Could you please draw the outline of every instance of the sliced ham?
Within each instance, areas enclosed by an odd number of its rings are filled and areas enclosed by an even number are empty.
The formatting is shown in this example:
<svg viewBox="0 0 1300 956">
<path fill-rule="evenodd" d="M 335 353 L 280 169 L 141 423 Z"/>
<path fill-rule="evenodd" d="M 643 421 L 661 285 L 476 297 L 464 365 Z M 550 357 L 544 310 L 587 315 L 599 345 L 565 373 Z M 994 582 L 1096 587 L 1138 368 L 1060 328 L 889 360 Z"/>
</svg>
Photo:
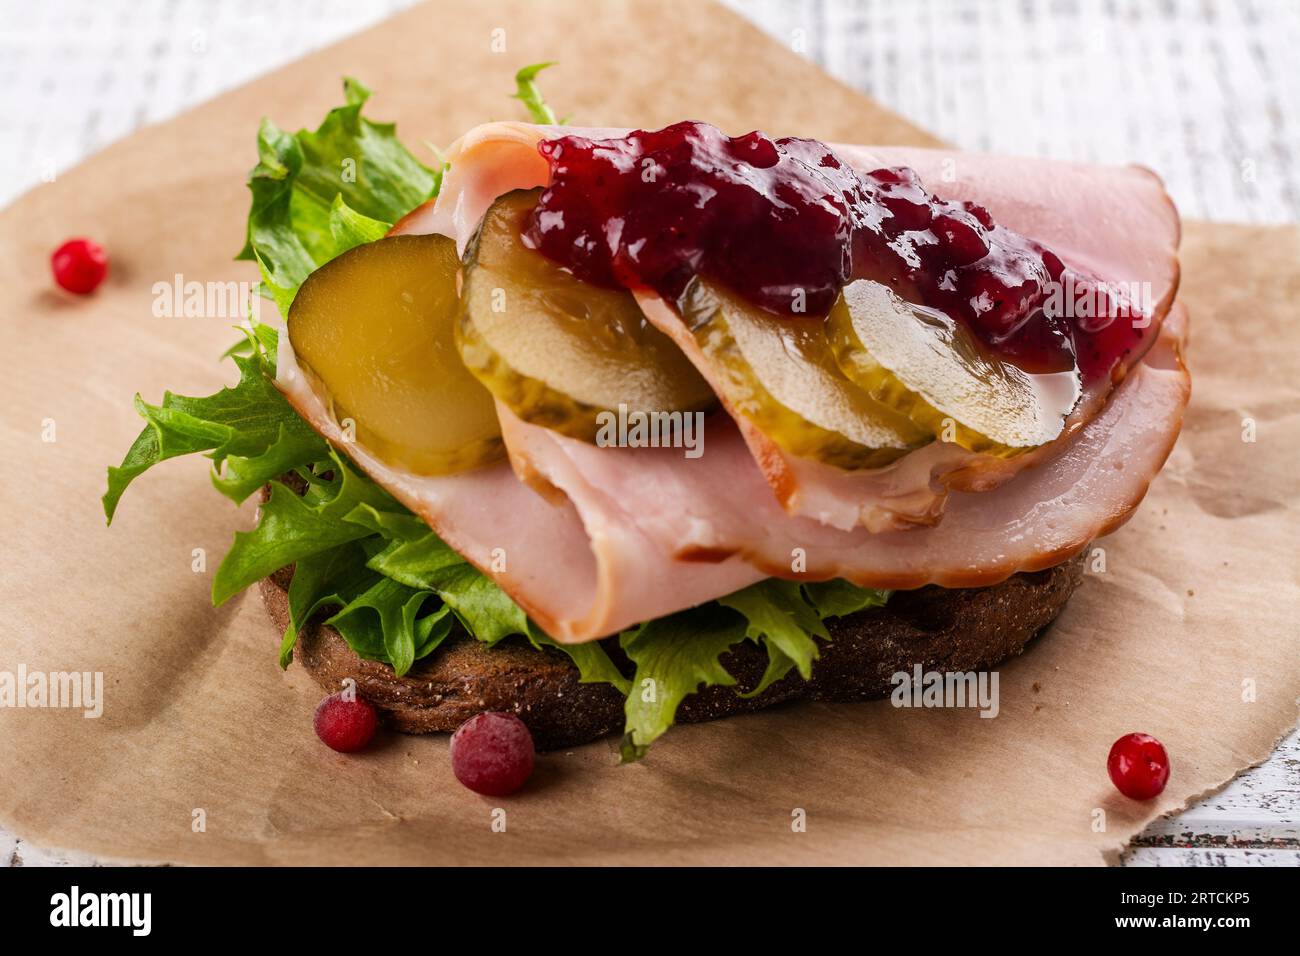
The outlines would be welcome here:
<svg viewBox="0 0 1300 956">
<path fill-rule="evenodd" d="M 453 143 L 443 155 L 448 164 L 438 198 L 421 205 L 395 224 L 389 234 L 441 234 L 457 240 L 458 251 L 462 253 L 490 205 L 499 197 L 516 189 L 529 189 L 549 182 L 549 167 L 535 147 L 546 135 L 549 128 L 514 122 L 498 122 L 475 127 Z"/>
<path fill-rule="evenodd" d="M 1132 514 L 1173 447 L 1190 391 L 1190 378 L 1180 357 L 1187 325 L 1185 313 L 1179 306 L 1145 359 L 1128 376 L 1102 411 L 1063 442 L 1053 456 L 987 492 L 952 492 L 942 520 L 934 527 L 874 534 L 862 529 L 844 531 L 783 511 L 752 464 L 743 438 L 730 419 L 716 414 L 706 425 L 703 456 L 691 461 L 674 449 L 599 448 L 523 422 L 501 408 L 504 437 L 516 467 L 560 490 L 574 505 L 589 533 L 600 538 L 632 524 L 657 549 L 705 567 L 737 556 L 771 576 L 799 579 L 842 577 L 867 587 L 910 588 L 928 584 L 959 587 L 991 585 L 1015 573 L 1051 567 L 1082 549 L 1091 539 L 1114 531 Z"/>
<path fill-rule="evenodd" d="M 641 622 L 727 594 L 765 577 L 764 572 L 736 557 L 702 567 L 678 561 L 671 550 L 656 546 L 633 522 L 603 523 L 579 511 L 585 504 L 579 499 L 548 500 L 518 479 L 506 463 L 454 475 L 429 478 L 384 463 L 359 444 L 346 441 L 341 428 L 299 368 L 287 335 L 280 335 L 276 384 L 301 416 L 394 497 L 429 524 L 454 549 L 498 583 L 548 633 L 560 642 L 579 642 L 614 633 Z"/>
<path fill-rule="evenodd" d="M 1142 344 L 1149 345 L 1173 300 L 1178 280 L 1179 219 L 1157 176 L 1139 167 L 1104 167 L 1051 160 L 1013 159 L 927 149 L 834 145 L 836 153 L 863 172 L 894 164 L 913 167 L 929 189 L 945 199 L 969 199 L 986 206 L 998 221 L 1051 247 L 1072 269 L 1114 283 L 1147 282 L 1151 288 L 1153 329 Z M 790 454 L 741 415 L 734 414 L 742 437 L 777 499 L 788 512 L 845 530 L 860 527 L 877 532 L 932 525 L 941 518 L 950 490 L 987 491 L 1055 452 L 1049 448 L 1008 460 L 934 443 L 883 469 L 848 471 Z M 394 228 L 394 232 L 437 232 L 454 238 L 463 250 L 490 204 L 504 192 L 547 185 L 550 171 L 535 146 L 560 130 L 521 123 L 492 123 L 472 129 L 448 149 L 450 167 L 438 199 L 414 211 Z M 638 292 L 638 303 L 649 320 L 674 340 L 706 378 L 716 382 L 724 372 L 712 366 L 674 309 L 651 292 Z M 1101 410 L 1112 383 L 1095 382 L 1068 420 L 1061 442 Z M 594 138 L 622 135 L 626 130 L 565 128 L 563 132 Z M 1114 378 L 1122 378 L 1126 367 L 1119 366 Z"/>
</svg>

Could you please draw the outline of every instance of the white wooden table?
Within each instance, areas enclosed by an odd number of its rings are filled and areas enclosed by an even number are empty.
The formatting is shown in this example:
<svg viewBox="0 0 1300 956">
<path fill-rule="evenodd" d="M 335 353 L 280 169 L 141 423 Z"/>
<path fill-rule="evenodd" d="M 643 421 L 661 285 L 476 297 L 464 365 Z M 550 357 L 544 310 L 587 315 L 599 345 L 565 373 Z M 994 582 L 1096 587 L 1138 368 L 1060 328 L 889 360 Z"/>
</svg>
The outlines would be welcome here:
<svg viewBox="0 0 1300 956">
<path fill-rule="evenodd" d="M 1225 221 L 1291 222 L 1300 220 L 1300 90 L 1294 58 L 1300 46 L 1300 5 L 1292 0 L 1168 0 L 1162 3 L 1108 3 L 1101 0 L 1007 3 L 996 0 L 724 0 L 776 37 L 859 89 L 964 149 L 1146 164 L 1161 173 L 1185 217 Z M 143 124 L 156 122 L 402 9 L 414 0 L 0 0 L 0 205 Z M 1300 732 L 1286 739 L 1267 763 L 1241 775 L 1226 790 L 1147 830 L 1124 857 L 1128 865 L 1300 865 Z M 0 828 L 0 865 L 95 863 L 88 855 L 39 849 Z"/>
</svg>

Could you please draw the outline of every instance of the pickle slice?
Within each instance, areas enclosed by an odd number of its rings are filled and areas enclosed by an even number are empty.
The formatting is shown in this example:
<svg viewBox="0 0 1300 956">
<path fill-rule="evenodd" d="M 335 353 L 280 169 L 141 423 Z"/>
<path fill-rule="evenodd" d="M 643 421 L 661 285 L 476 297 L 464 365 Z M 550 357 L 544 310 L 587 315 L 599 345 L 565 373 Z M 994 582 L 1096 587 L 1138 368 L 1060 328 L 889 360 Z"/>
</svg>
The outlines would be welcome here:
<svg viewBox="0 0 1300 956">
<path fill-rule="evenodd" d="M 477 467 L 505 457 L 492 395 L 463 366 L 454 343 L 459 263 L 453 240 L 437 235 L 404 235 L 385 238 L 353 248 L 310 274 L 295 296 L 287 321 L 290 342 L 302 367 L 321 389 L 339 423 L 355 422 L 355 440 L 387 462 L 421 474 L 445 474 Z"/>
<path fill-rule="evenodd" d="M 709 386 L 670 339 L 646 321 L 630 292 L 599 287 L 583 282 L 541 254 L 522 245 L 521 230 L 541 191 L 515 191 L 497 200 L 487 212 L 479 234 L 466 255 L 457 341 L 465 365 L 492 393 L 522 419 L 586 441 L 595 441 L 600 412 L 617 412 L 622 404 L 628 412 L 696 411 L 712 405 L 716 399 Z"/>
<path fill-rule="evenodd" d="M 941 312 L 905 302 L 883 284 L 859 279 L 846 287 L 827 318 L 827 333 L 836 361 L 847 376 L 881 402 L 903 414 L 932 435 L 970 450 L 1009 458 L 1055 439 L 1082 392 L 1077 370 L 1035 375 L 985 353 L 966 328 Z"/>
<path fill-rule="evenodd" d="M 850 470 L 884 466 L 931 438 L 907 418 L 874 399 L 841 373 L 830 350 L 821 318 L 776 316 L 743 301 L 726 290 L 697 278 L 691 282 L 680 304 L 684 320 L 719 376 L 715 381 L 731 409 L 745 417 L 786 452 Z"/>
</svg>

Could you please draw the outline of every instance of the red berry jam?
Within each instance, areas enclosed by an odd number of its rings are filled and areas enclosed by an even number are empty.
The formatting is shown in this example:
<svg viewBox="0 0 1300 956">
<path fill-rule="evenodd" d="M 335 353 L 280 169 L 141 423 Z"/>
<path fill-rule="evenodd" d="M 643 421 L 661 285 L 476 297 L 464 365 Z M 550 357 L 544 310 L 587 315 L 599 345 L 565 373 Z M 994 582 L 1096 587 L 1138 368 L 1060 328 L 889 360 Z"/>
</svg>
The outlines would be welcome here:
<svg viewBox="0 0 1300 956">
<path fill-rule="evenodd" d="M 517 791 L 529 778 L 534 768 L 534 744 L 527 726 L 516 716 L 504 713 L 489 712 L 475 715 L 460 726 L 451 738 L 450 751 L 453 771 L 457 779 L 470 790 L 486 796 L 504 796 Z"/>
<path fill-rule="evenodd" d="M 365 747 L 374 736 L 378 723 L 376 712 L 371 704 L 361 698 L 337 692 L 323 699 L 317 707 L 314 717 L 314 728 L 319 738 L 332 749 L 341 752 L 355 752 Z"/>
<path fill-rule="evenodd" d="M 904 299 L 937 308 L 965 322 L 989 348 L 1034 372 L 1074 368 L 1079 327 L 1044 308 L 1050 284 L 1059 283 L 1067 270 L 1059 258 L 1042 245 L 996 224 L 986 209 L 974 203 L 941 200 L 927 191 L 910 168 L 885 168 L 860 174 L 819 141 L 795 138 L 772 139 L 757 131 L 733 139 L 709 124 L 686 121 L 655 131 L 635 131 L 624 137 L 598 140 L 571 135 L 539 143 L 538 149 L 549 164 L 552 178 L 524 229 L 524 242 L 589 282 L 609 287 L 648 288 L 675 302 L 696 274 L 719 282 L 765 310 L 780 315 L 826 315 L 845 283 L 863 277 L 891 285 Z M 1135 341 L 1114 333 L 1089 344 L 1086 374 L 1105 369 Z M 1132 333 L 1131 322 L 1114 322 Z"/>
<path fill-rule="evenodd" d="M 1126 796 L 1136 800 L 1149 800 L 1159 795 L 1166 787 L 1170 770 L 1170 762 L 1166 750 L 1156 738 L 1143 733 L 1130 733 L 1116 740 L 1109 753 L 1107 764 L 1109 775 L 1116 788 Z"/>
<path fill-rule="evenodd" d="M 103 247 L 92 241 L 81 237 L 64 242 L 51 256 L 52 271 L 57 284 L 68 291 L 79 294 L 90 294 L 101 284 L 107 273 L 107 257 Z"/>
</svg>

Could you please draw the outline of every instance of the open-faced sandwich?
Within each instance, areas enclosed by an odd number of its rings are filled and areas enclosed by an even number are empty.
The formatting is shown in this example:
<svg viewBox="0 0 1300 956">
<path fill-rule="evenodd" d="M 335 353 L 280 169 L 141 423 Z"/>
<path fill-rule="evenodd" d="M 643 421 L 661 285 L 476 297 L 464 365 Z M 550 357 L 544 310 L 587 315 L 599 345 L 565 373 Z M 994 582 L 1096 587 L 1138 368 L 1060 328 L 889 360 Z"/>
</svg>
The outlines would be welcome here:
<svg viewBox="0 0 1300 956">
<path fill-rule="evenodd" d="M 397 141 L 394 128 L 361 116 L 367 92 L 355 82 L 318 129 L 292 135 L 263 123 L 243 258 L 256 260 L 283 321 L 252 323 L 238 349 L 239 383 L 212 396 L 135 404 L 148 423 L 120 466 L 109 470 L 108 517 L 134 477 L 166 457 L 207 452 L 215 487 L 235 502 L 260 494 L 258 526 L 238 535 L 214 578 L 216 603 L 256 584 L 282 636 L 281 664 L 295 658 L 330 690 L 352 677 L 360 694 L 401 731 L 450 731 L 483 711 L 517 714 L 543 749 L 575 744 L 622 729 L 624 759 L 636 758 L 675 721 L 717 718 L 793 699 L 859 700 L 888 694 L 896 672 L 983 669 L 1017 652 L 1056 617 L 1082 578 L 1086 548 L 1130 517 L 1174 444 L 1191 387 L 1181 357 L 1187 318 L 1175 301 L 1179 220 L 1157 177 L 1143 169 L 728 134 L 690 120 L 655 131 L 563 127 L 539 100 L 530 67 L 518 80 L 535 122 L 495 122 L 470 130 L 427 166 Z"/>
</svg>

